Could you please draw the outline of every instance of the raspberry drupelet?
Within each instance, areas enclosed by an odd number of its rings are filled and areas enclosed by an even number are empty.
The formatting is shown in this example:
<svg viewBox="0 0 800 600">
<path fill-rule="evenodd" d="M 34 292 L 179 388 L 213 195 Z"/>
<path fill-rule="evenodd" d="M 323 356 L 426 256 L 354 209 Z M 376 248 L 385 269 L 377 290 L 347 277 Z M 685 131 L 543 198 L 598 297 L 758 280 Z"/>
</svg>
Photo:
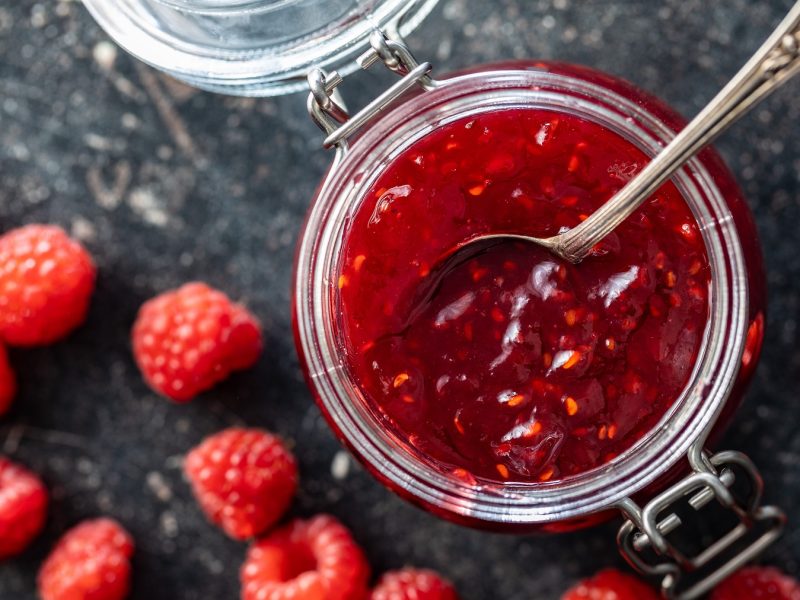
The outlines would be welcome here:
<svg viewBox="0 0 800 600">
<path fill-rule="evenodd" d="M 43 528 L 46 520 L 48 504 L 48 493 L 43 483 L 34 473 L 0 455 L 0 561 L 21 553 L 37 536 Z"/>
<path fill-rule="evenodd" d="M 36 346 L 50 344 L 65 337 L 85 320 L 95 283 L 96 269 L 91 257 L 79 243 L 73 240 L 58 226 L 33 224 L 9 231 L 0 237 L 0 339 L 13 346 Z"/>
<path fill-rule="evenodd" d="M 41 600 L 122 600 L 129 594 L 131 570 L 129 561 L 134 551 L 133 538 L 115 521 L 106 517 L 83 522 L 67 532 L 55 546 L 41 568 L 37 582 Z"/>
<path fill-rule="evenodd" d="M 135 359 L 149 385 L 157 392 L 177 402 L 186 402 L 226 378 L 234 371 L 250 368 L 257 361 L 262 349 L 262 337 L 258 320 L 241 305 L 234 303 L 224 294 L 203 283 L 194 282 L 155 297 L 141 307 L 132 332 L 132 342 Z"/>
<path fill-rule="evenodd" d="M 458 600 L 457 592 L 451 583 L 434 571 L 423 569 L 405 568 L 400 570 L 388 572 L 383 575 L 371 593 L 369 600 Z"/>
<path fill-rule="evenodd" d="M 278 438 L 267 432 L 255 429 L 230 428 L 209 437 L 187 455 L 185 470 L 195 496 L 208 518 L 223 529 L 231 538 L 243 540 L 263 533 L 283 516 L 297 488 L 297 464 L 292 454 Z"/>
<path fill-rule="evenodd" d="M 369 568 L 365 556 L 346 528 L 333 517 L 326 515 L 319 515 L 307 520 L 296 520 L 259 541 L 250 548 L 241 571 L 242 591 L 241 600 L 362 600 L 366 597 Z"/>
</svg>

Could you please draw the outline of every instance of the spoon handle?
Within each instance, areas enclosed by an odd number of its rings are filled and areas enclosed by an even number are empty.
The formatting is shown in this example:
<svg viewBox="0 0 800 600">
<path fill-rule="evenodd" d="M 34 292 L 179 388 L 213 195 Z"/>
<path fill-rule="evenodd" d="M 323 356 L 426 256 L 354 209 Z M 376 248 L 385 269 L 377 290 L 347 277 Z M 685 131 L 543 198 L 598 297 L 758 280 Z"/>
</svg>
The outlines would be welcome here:
<svg viewBox="0 0 800 600">
<path fill-rule="evenodd" d="M 578 262 L 586 256 L 593 246 L 612 231 L 629 216 L 655 191 L 698 152 L 749 110 L 800 71 L 800 1 L 798 1 L 763 45 L 723 89 L 646 167 L 613 197 L 580 224 L 566 232 L 543 241 L 556 252 L 571 261 Z"/>
</svg>

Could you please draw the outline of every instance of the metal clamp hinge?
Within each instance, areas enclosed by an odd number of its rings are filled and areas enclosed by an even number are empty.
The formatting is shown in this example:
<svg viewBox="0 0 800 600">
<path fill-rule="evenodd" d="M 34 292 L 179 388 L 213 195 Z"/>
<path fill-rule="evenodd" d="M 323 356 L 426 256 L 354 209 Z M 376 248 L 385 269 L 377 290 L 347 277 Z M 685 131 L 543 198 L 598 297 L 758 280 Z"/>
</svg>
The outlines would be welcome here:
<svg viewBox="0 0 800 600">
<path fill-rule="evenodd" d="M 618 505 L 627 518 L 616 537 L 622 555 L 636 570 L 645 575 L 660 578 L 663 598 L 691 600 L 700 597 L 733 572 L 756 557 L 779 537 L 785 524 L 785 514 L 774 506 L 761 506 L 763 482 L 753 462 L 740 452 L 726 451 L 710 456 L 703 452 L 692 473 L 663 492 L 641 508 L 629 498 Z M 679 529 L 684 523 L 675 511 L 680 501 L 686 502 L 695 512 L 704 509 L 713 499 L 735 517 L 737 524 L 725 534 L 693 556 L 688 556 L 666 538 L 669 534 Z M 742 473 L 750 493 L 744 501 L 737 498 L 732 491 L 738 473 Z"/>
<path fill-rule="evenodd" d="M 782 36 L 780 42 L 769 54 L 764 64 L 764 71 L 766 75 L 771 75 L 797 67 L 800 62 L 800 26 L 795 25 L 795 30 Z"/>
<path fill-rule="evenodd" d="M 311 91 L 308 98 L 307 108 L 312 118 L 327 135 L 323 143 L 324 147 L 346 146 L 348 138 L 357 132 L 360 128 L 380 114 L 407 92 L 417 86 L 427 91 L 436 87 L 439 83 L 430 77 L 432 66 L 429 62 L 419 63 L 405 44 L 397 39 L 391 39 L 377 29 L 370 37 L 371 49 L 357 59 L 359 66 L 365 70 L 380 60 L 387 68 L 401 76 L 399 80 L 357 113 L 351 116 L 348 112 L 337 88 L 344 81 L 338 72 L 325 73 L 322 69 L 315 69 L 309 73 L 308 80 Z"/>
</svg>

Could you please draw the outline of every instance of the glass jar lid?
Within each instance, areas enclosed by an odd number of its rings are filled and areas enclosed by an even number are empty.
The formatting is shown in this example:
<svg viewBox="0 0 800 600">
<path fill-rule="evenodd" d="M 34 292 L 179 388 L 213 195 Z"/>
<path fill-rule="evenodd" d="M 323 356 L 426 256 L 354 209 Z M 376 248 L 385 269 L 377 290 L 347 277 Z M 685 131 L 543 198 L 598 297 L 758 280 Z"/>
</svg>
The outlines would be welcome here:
<svg viewBox="0 0 800 600">
<path fill-rule="evenodd" d="M 83 0 L 86 7 L 105 31 L 123 48 L 141 60 L 195 87 L 228 94 L 251 96 L 271 96 L 307 88 L 305 77 L 310 69 L 317 67 L 328 70 L 336 69 L 343 75 L 356 69 L 355 58 L 369 48 L 368 37 L 377 28 L 407 34 L 429 13 L 438 0 Z"/>
</svg>

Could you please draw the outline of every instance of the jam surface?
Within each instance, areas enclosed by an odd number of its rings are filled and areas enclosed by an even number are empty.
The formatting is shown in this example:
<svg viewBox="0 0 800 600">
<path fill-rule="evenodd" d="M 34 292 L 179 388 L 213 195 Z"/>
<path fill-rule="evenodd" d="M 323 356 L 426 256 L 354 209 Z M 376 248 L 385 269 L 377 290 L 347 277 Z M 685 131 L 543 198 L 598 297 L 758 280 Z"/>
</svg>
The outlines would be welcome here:
<svg viewBox="0 0 800 600">
<path fill-rule="evenodd" d="M 353 215 L 345 240 L 338 281 L 342 333 L 350 372 L 379 417 L 425 460 L 466 480 L 538 482 L 565 478 L 608 462 L 651 430 L 678 398 L 692 372 L 708 320 L 709 267 L 701 234 L 691 212 L 672 183 L 664 186 L 578 265 L 573 265 L 532 244 L 504 241 L 459 247 L 479 233 L 510 232 L 546 236 L 574 226 L 620 189 L 649 160 L 628 141 L 599 125 L 564 113 L 520 108 L 489 112 L 441 126 L 406 150 L 385 169 Z"/>
</svg>

